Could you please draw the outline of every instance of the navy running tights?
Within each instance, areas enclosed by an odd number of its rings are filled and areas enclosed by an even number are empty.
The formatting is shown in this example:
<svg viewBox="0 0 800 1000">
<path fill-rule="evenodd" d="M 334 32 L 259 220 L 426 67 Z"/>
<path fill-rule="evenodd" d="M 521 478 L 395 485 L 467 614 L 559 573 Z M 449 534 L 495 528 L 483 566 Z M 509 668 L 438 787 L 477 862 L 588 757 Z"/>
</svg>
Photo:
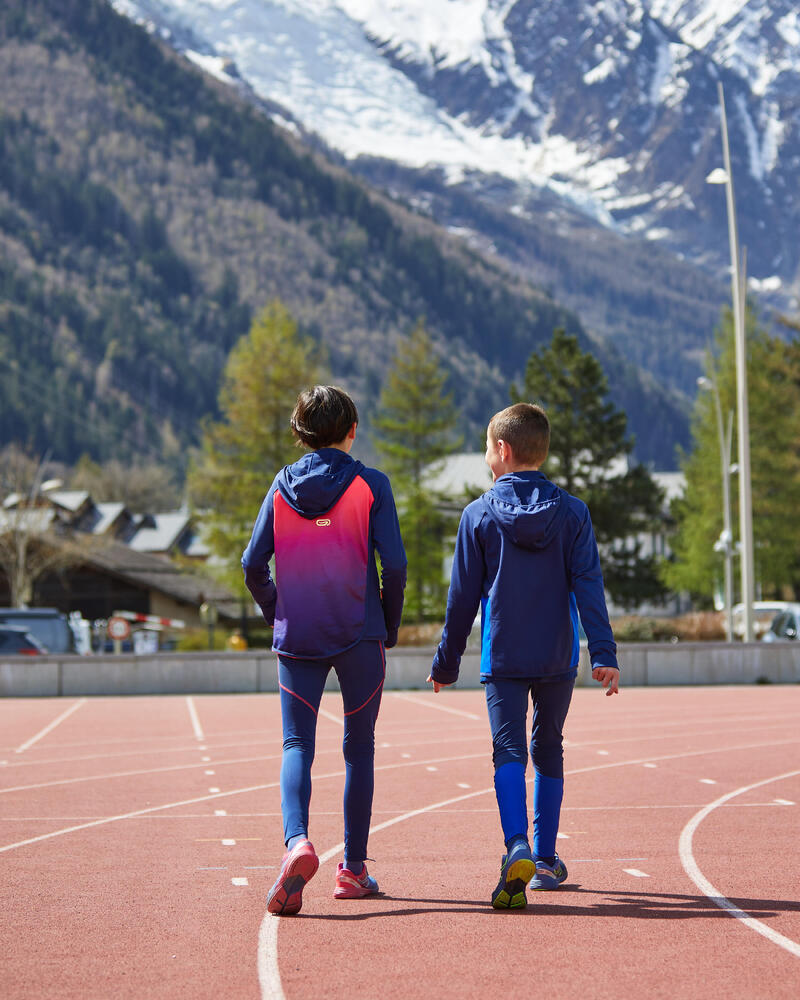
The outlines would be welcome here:
<svg viewBox="0 0 800 1000">
<path fill-rule="evenodd" d="M 495 787 L 504 838 L 507 844 L 517 836 L 527 836 L 528 825 L 525 774 L 528 753 L 526 728 L 529 697 L 533 705 L 533 722 L 529 749 L 535 772 L 534 787 L 533 854 L 544 859 L 554 856 L 563 794 L 563 729 L 574 686 L 574 678 L 560 681 L 508 678 L 494 678 L 484 683 L 492 737 Z"/>
<path fill-rule="evenodd" d="M 308 837 L 311 771 L 314 756 L 317 716 L 326 679 L 331 667 L 336 671 L 343 698 L 345 779 L 344 801 L 345 863 L 365 861 L 374 787 L 374 731 L 379 709 L 385 673 L 385 655 L 382 641 L 364 640 L 355 646 L 329 659 L 300 659 L 279 655 L 278 664 L 283 730 L 283 751 L 280 781 L 285 843 L 295 836 Z"/>
</svg>

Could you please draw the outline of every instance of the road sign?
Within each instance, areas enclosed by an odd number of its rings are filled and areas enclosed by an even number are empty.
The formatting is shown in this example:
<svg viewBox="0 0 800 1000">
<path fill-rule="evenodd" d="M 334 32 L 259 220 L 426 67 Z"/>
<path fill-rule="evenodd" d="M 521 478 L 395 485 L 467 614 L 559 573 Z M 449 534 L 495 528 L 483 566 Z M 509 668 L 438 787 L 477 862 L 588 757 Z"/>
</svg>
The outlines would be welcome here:
<svg viewBox="0 0 800 1000">
<path fill-rule="evenodd" d="M 107 627 L 107 633 L 112 640 L 119 641 L 123 641 L 129 638 L 130 634 L 130 624 L 126 619 L 119 617 L 112 617 L 108 620 Z"/>
</svg>

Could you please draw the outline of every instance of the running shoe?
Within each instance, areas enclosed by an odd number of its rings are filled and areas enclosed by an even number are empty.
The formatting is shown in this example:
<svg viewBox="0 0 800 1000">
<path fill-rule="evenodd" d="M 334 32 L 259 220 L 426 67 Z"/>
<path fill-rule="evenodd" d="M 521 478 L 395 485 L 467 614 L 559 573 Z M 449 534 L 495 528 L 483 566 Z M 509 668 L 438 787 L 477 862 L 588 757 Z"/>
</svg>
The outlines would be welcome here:
<svg viewBox="0 0 800 1000">
<path fill-rule="evenodd" d="M 536 871 L 530 882 L 530 889 L 542 891 L 553 890 L 566 880 L 568 873 L 566 867 L 556 853 L 555 861 L 552 866 L 541 860 L 536 861 Z"/>
<path fill-rule="evenodd" d="M 527 903 L 525 891 L 527 884 L 535 873 L 536 867 L 531 855 L 530 846 L 523 840 L 519 840 L 512 848 L 507 855 L 503 856 L 501 862 L 501 875 L 497 886 L 492 895 L 492 906 L 497 909 L 504 909 L 525 908 Z"/>
<path fill-rule="evenodd" d="M 315 874 L 319 866 L 319 860 L 310 841 L 304 839 L 284 855 L 279 876 L 268 893 L 267 908 L 270 913 L 281 915 L 291 915 L 299 912 L 302 905 L 302 893 L 305 886 Z"/>
<path fill-rule="evenodd" d="M 355 899 L 373 895 L 379 892 L 377 881 L 368 874 L 366 864 L 364 864 L 361 874 L 357 875 L 345 867 L 343 863 L 339 863 L 337 868 L 336 881 L 334 892 L 334 898 L 341 899 Z"/>
</svg>

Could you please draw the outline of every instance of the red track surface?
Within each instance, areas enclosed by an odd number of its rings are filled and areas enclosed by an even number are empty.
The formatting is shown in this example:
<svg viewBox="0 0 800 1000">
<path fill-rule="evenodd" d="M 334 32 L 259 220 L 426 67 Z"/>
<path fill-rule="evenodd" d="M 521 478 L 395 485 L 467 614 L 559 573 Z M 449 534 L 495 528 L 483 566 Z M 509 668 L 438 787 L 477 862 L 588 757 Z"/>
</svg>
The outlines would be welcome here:
<svg viewBox="0 0 800 1000">
<path fill-rule="evenodd" d="M 497 913 L 488 904 L 503 850 L 493 793 L 488 726 L 481 692 L 385 694 L 378 726 L 376 793 L 370 851 L 384 896 L 356 902 L 332 899 L 335 864 L 341 857 L 341 712 L 338 695 L 325 695 L 318 730 L 311 836 L 322 861 L 297 918 L 265 915 L 265 900 L 282 853 L 279 788 L 280 708 L 275 695 L 19 700 L 0 701 L 0 995 L 6 1000 L 57 998 L 287 998 L 483 997 L 504 994 L 553 998 L 798 998 L 800 986 L 800 687 L 631 689 L 610 700 L 598 690 L 577 690 L 568 721 L 567 780 L 559 849 L 571 876 L 555 893 L 530 893 L 526 912 Z"/>
</svg>

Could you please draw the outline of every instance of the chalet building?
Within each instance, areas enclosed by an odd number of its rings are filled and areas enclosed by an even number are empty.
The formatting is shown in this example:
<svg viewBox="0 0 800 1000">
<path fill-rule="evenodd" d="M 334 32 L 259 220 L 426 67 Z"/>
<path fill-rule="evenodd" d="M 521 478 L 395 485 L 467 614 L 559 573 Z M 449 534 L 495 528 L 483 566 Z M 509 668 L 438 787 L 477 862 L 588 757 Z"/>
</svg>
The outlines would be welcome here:
<svg viewBox="0 0 800 1000">
<path fill-rule="evenodd" d="M 20 532 L 29 536 L 31 544 L 60 545 L 72 551 L 60 567 L 42 575 L 34 584 L 34 605 L 56 607 L 64 612 L 79 611 L 86 620 L 106 619 L 119 610 L 183 620 L 188 627 L 200 626 L 199 607 L 205 603 L 216 606 L 221 624 L 238 625 L 244 615 L 252 621 L 255 612 L 251 602 L 241 602 L 210 576 L 201 572 L 210 554 L 188 509 L 152 514 L 131 512 L 123 503 L 95 502 L 86 490 L 47 490 L 32 507 L 15 494 L 7 497 L 0 509 L 0 536 Z M 0 566 L 0 606 L 8 606 L 10 596 L 8 583 Z"/>
</svg>

